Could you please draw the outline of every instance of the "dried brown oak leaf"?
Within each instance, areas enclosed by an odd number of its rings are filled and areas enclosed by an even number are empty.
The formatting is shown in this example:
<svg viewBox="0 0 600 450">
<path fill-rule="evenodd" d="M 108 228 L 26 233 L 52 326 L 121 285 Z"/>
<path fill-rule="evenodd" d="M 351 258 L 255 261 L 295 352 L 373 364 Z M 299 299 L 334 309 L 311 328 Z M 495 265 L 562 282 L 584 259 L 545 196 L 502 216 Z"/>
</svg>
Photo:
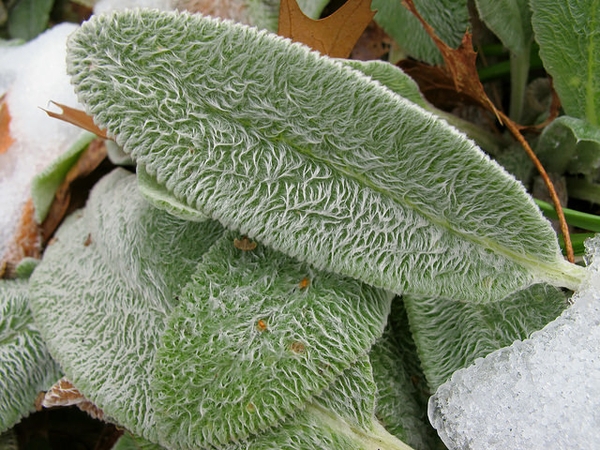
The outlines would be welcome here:
<svg viewBox="0 0 600 450">
<path fill-rule="evenodd" d="M 350 0 L 328 17 L 318 20 L 314 20 L 304 15 L 295 0 L 281 0 L 280 7 L 278 34 L 291 39 L 296 42 L 301 42 L 324 55 L 339 58 L 347 58 L 350 54 L 356 43 L 376 13 L 371 10 L 371 0 Z"/>
</svg>

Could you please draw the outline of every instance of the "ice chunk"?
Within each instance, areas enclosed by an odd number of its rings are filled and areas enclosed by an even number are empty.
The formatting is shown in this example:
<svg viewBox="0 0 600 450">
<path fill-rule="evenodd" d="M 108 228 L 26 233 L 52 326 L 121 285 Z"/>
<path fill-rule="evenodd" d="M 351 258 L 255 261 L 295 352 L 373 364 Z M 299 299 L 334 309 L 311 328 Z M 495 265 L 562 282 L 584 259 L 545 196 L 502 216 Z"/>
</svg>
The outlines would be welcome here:
<svg viewBox="0 0 600 450">
<path fill-rule="evenodd" d="M 554 449 L 575 448 L 586 449 L 597 448 L 600 434 L 600 235 L 587 242 L 592 262 L 588 269 L 590 274 L 585 286 L 573 297 L 574 305 L 564 311 L 562 315 L 526 340 L 494 352 L 465 369 L 457 371 L 448 382 L 443 384 L 429 400 L 429 419 L 449 448 L 488 449 L 494 448 L 511 449 Z"/>
</svg>

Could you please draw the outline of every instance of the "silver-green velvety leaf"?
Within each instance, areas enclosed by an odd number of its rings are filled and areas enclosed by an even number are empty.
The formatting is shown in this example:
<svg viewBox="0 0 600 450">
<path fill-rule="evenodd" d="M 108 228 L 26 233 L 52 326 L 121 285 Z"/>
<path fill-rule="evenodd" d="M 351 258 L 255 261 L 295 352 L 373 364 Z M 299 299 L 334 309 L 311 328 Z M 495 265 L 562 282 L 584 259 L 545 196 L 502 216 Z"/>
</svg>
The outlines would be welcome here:
<svg viewBox="0 0 600 450">
<path fill-rule="evenodd" d="M 373 10 L 377 10 L 374 20 L 400 45 L 403 50 L 416 59 L 432 64 L 441 64 L 443 60 L 439 51 L 433 41 L 425 31 L 418 19 L 399 1 L 381 0 L 373 0 L 371 6 Z M 457 48 L 460 44 L 463 36 L 469 27 L 469 16 L 466 0 L 414 0 L 417 9 L 421 15 L 434 29 L 440 38 L 451 47 Z"/>
<path fill-rule="evenodd" d="M 540 54 L 545 68 L 552 77 L 554 86 L 561 100 L 562 105 L 567 115 L 586 120 L 594 126 L 600 126 L 600 32 L 600 0 L 531 0 L 530 5 L 533 11 L 532 23 L 535 36 L 540 48 Z"/>
<path fill-rule="evenodd" d="M 317 395 L 373 344 L 382 333 L 390 308 L 391 296 L 385 291 L 371 287 L 356 280 L 313 269 L 308 265 L 261 245 L 247 252 L 234 246 L 238 233 L 226 233 L 204 256 L 191 281 L 181 293 L 178 307 L 173 310 L 157 351 L 152 384 L 161 418 L 159 425 L 162 445 L 168 446 L 178 443 L 183 449 L 225 444 L 232 440 L 247 439 L 250 435 L 277 425 L 288 416 L 301 409 L 313 396 Z"/>
<path fill-rule="evenodd" d="M 387 62 L 376 60 L 371 61 L 345 60 L 340 59 L 340 62 L 352 68 L 361 72 L 377 81 L 398 95 L 405 98 L 426 109 L 430 106 L 422 95 L 416 82 L 399 68 Z"/>
<path fill-rule="evenodd" d="M 313 449 L 344 450 L 350 449 L 363 450 L 411 450 L 411 448 L 390 434 L 378 423 L 373 414 L 376 398 L 376 388 L 373 378 L 371 365 L 366 355 L 362 355 L 353 365 L 342 373 L 321 395 L 310 402 L 304 409 L 279 427 L 265 432 L 239 443 L 222 447 L 223 450 L 290 450 Z"/>
<path fill-rule="evenodd" d="M 28 282 L 24 280 L 0 280 L 0 433 L 4 432 L 20 421 L 24 417 L 35 410 L 34 406 L 36 397 L 39 392 L 47 389 L 57 380 L 61 377 L 60 369 L 50 355 L 34 322 L 33 317 L 29 309 L 29 301 Z"/>
<path fill-rule="evenodd" d="M 149 380 L 154 356 L 160 334 L 165 326 L 168 314 L 176 303 L 176 295 L 189 279 L 202 255 L 222 231 L 218 224 L 208 221 L 201 223 L 183 221 L 151 206 L 138 194 L 135 177 L 122 169 L 117 169 L 99 182 L 93 190 L 85 210 L 69 217 L 56 233 L 56 241 L 46 249 L 43 260 L 31 277 L 32 307 L 36 321 L 52 354 L 61 364 L 67 376 L 83 394 L 103 410 L 108 417 L 136 434 L 156 441 L 156 420 L 150 393 Z"/>
<path fill-rule="evenodd" d="M 432 392 L 449 379 L 456 370 L 468 366 L 478 358 L 511 344 L 516 340 L 523 340 L 535 331 L 539 330 L 560 315 L 567 305 L 565 295 L 559 290 L 550 286 L 537 284 L 508 298 L 494 303 L 480 304 L 465 303 L 451 300 L 404 297 L 411 330 L 424 372 Z"/>
<path fill-rule="evenodd" d="M 563 261 L 555 234 L 522 186 L 456 130 L 357 71 L 282 38 L 244 26 L 188 14 L 147 11 L 130 11 L 95 17 L 73 34 L 69 42 L 68 67 L 80 99 L 101 127 L 106 127 L 144 172 L 173 197 L 176 205 L 182 204 L 286 254 L 323 269 L 349 276 L 391 291 L 484 301 L 500 298 L 540 280 L 576 288 L 586 271 Z"/>
<path fill-rule="evenodd" d="M 561 174 L 567 172 L 574 174 L 583 174 L 587 176 L 594 176 L 600 166 L 600 127 L 591 125 L 587 121 L 567 116 L 561 116 L 545 128 L 540 137 L 537 144 L 536 152 L 548 171 Z"/>
<path fill-rule="evenodd" d="M 111 450 L 168 450 L 163 447 L 157 444 L 151 442 L 140 437 L 133 435 L 126 431 L 119 439 L 112 448 Z"/>
<path fill-rule="evenodd" d="M 410 355 L 406 355 L 406 350 L 397 342 L 393 327 L 389 323 L 382 336 L 369 351 L 369 358 L 373 367 L 373 375 L 377 388 L 377 400 L 375 414 L 382 425 L 391 433 L 417 450 L 432 450 L 435 433 L 426 418 L 426 402 L 419 402 L 419 397 L 415 385 L 422 375 L 421 373 L 415 374 L 411 371 L 405 360 L 409 357 L 416 357 L 416 351 Z"/>
</svg>

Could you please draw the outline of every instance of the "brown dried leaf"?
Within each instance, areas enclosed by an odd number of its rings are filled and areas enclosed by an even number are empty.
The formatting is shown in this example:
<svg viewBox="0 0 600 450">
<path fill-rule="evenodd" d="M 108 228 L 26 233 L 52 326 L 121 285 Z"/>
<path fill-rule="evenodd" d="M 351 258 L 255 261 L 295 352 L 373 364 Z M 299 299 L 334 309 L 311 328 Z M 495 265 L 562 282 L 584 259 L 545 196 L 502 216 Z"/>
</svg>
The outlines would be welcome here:
<svg viewBox="0 0 600 450">
<path fill-rule="evenodd" d="M 295 0 L 281 0 L 280 9 L 278 34 L 294 41 L 303 43 L 325 55 L 340 58 L 347 58 L 365 29 L 374 17 L 375 12 L 371 10 L 371 0 L 348 0 L 344 5 L 331 15 L 321 20 L 314 20 L 304 15 Z"/>
<path fill-rule="evenodd" d="M 2 259 L 0 262 L 0 277 L 11 277 L 14 275 L 13 271 L 23 258 L 27 257 L 40 258 L 41 254 L 41 242 L 40 229 L 34 218 L 34 207 L 33 202 L 30 198 L 24 205 L 22 211 L 21 218 L 17 226 L 15 235 L 13 240 L 9 245 L 5 254 L 1 255 Z"/>
<path fill-rule="evenodd" d="M 87 399 L 69 380 L 63 377 L 46 392 L 40 406 L 47 408 L 62 406 L 76 406 L 83 411 L 88 413 L 92 418 L 96 419 L 103 420 L 104 416 L 104 412 L 94 404 Z"/>
<path fill-rule="evenodd" d="M 356 43 L 352 50 L 350 57 L 353 59 L 365 61 L 381 59 L 385 54 L 389 52 L 392 42 L 391 38 L 384 32 L 382 28 L 378 26 L 376 22 L 371 21 Z"/>
<path fill-rule="evenodd" d="M 106 157 L 107 153 L 106 147 L 102 139 L 95 139 L 81 155 L 75 165 L 70 169 L 65 178 L 57 190 L 54 199 L 46 217 L 41 226 L 42 230 L 42 234 L 46 239 L 52 235 L 67 213 L 70 204 L 71 196 L 71 187 L 74 181 L 88 175 L 98 167 Z"/>
<path fill-rule="evenodd" d="M 10 124 L 11 118 L 8 107 L 7 103 L 5 101 L 5 94 L 0 97 L 0 154 L 5 153 L 8 149 L 14 142 L 14 140 L 10 133 Z"/>
<path fill-rule="evenodd" d="M 455 91 L 466 96 L 489 111 L 493 112 L 500 121 L 500 114 L 485 92 L 477 71 L 476 62 L 477 55 L 472 46 L 472 34 L 468 32 L 464 35 L 460 46 L 456 49 L 449 46 L 439 38 L 435 31 L 422 17 L 415 6 L 413 0 L 402 0 L 403 4 L 415 15 L 434 42 L 442 54 L 445 63 L 444 67 L 439 68 L 439 73 L 435 74 L 438 84 L 448 86 L 453 86 Z"/>
<path fill-rule="evenodd" d="M 101 129 L 95 125 L 92 118 L 83 111 L 52 101 L 50 102 L 62 110 L 62 113 L 58 113 L 43 109 L 49 116 L 72 124 L 91 132 L 102 138 L 109 139 L 105 132 L 107 131 Z"/>
</svg>

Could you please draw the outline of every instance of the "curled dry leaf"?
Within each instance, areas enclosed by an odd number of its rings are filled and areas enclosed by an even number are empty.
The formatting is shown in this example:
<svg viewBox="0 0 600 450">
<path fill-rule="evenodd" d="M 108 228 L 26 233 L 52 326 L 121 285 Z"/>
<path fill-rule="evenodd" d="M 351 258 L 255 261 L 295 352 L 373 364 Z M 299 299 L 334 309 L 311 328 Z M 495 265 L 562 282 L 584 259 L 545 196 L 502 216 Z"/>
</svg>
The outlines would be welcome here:
<svg viewBox="0 0 600 450">
<path fill-rule="evenodd" d="M 355 0 L 349 0 L 344 5 L 331 15 L 324 19 L 314 20 L 306 16 L 299 7 L 296 0 L 282 0 L 280 4 L 280 13 L 278 34 L 294 41 L 303 43 L 325 55 L 332 57 L 347 58 L 365 29 L 374 17 L 375 12 L 370 9 L 371 1 Z"/>
<path fill-rule="evenodd" d="M 52 235 L 67 213 L 69 208 L 72 190 L 72 185 L 74 181 L 87 176 L 93 172 L 102 162 L 106 158 L 107 150 L 103 139 L 97 139 L 92 141 L 86 150 L 82 153 L 77 162 L 68 172 L 65 178 L 55 193 L 54 199 L 46 217 L 41 225 L 42 235 L 45 239 Z"/>
<path fill-rule="evenodd" d="M 92 418 L 96 419 L 103 420 L 104 416 L 104 412 L 93 403 L 86 398 L 67 378 L 63 377 L 50 388 L 45 394 L 41 404 L 42 407 L 49 408 L 61 406 L 76 406 L 83 411 L 89 414 Z"/>
</svg>

